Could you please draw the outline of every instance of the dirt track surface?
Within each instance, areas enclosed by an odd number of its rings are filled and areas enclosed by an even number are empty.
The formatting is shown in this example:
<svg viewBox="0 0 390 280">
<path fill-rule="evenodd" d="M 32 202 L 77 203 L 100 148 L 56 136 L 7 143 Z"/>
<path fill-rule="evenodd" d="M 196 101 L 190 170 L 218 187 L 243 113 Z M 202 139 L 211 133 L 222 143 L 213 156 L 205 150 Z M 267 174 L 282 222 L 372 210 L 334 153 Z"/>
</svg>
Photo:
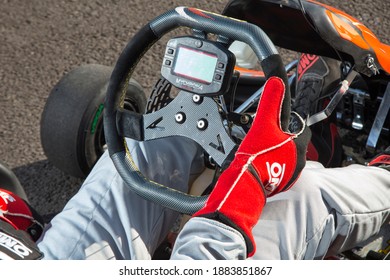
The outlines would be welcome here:
<svg viewBox="0 0 390 280">
<path fill-rule="evenodd" d="M 32 205 L 48 219 L 63 208 L 66 202 L 78 189 L 83 180 L 70 177 L 50 164 L 42 150 L 40 139 L 40 118 L 46 100 L 52 88 L 64 74 L 78 65 L 92 63 L 107 65 L 114 65 L 116 60 L 122 49 L 135 32 L 151 19 L 169 9 L 179 6 L 192 6 L 215 12 L 221 12 L 227 1 L 164 1 L 135 1 L 113 0 L 109 1 L 73 0 L 62 1 L 40 0 L 0 0 L 0 159 L 12 168 L 25 188 Z M 390 43 L 390 0 L 379 0 L 367 1 L 363 0 L 341 1 L 321 1 L 339 8 L 354 16 L 368 26 L 385 43 Z M 154 59 L 148 59 L 140 82 L 146 82 L 156 68 L 148 65 Z"/>
</svg>

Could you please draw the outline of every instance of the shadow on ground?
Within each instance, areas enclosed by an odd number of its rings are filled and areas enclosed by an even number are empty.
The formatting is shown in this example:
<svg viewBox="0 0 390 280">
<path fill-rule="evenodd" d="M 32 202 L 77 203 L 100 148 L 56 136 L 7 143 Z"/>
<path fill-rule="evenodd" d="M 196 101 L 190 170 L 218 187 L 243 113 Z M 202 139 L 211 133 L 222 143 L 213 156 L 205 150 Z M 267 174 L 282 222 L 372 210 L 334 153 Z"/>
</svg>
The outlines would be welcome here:
<svg viewBox="0 0 390 280">
<path fill-rule="evenodd" d="M 77 192 L 83 181 L 82 179 L 72 177 L 66 174 L 54 166 L 47 160 L 43 160 L 15 168 L 13 170 L 26 192 L 30 203 L 43 217 L 46 222 L 50 221 L 52 217 L 62 210 L 68 200 Z"/>
</svg>

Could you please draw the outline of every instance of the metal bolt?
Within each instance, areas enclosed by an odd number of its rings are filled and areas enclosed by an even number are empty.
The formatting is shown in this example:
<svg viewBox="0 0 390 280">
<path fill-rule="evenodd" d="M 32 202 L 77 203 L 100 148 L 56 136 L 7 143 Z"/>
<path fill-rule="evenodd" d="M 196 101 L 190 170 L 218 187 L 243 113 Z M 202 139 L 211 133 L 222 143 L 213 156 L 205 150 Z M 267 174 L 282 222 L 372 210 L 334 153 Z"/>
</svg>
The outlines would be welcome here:
<svg viewBox="0 0 390 280">
<path fill-rule="evenodd" d="M 200 130 L 205 130 L 208 126 L 208 121 L 206 119 L 202 118 L 201 120 L 200 118 L 197 122 L 197 128 Z"/>
<path fill-rule="evenodd" d="M 180 124 L 184 123 L 186 119 L 186 115 L 182 112 L 179 112 L 175 114 L 175 118 L 176 122 Z"/>
<path fill-rule="evenodd" d="M 197 48 L 201 48 L 203 44 L 203 42 L 199 40 L 197 40 L 196 42 L 195 40 L 195 45 Z"/>
<path fill-rule="evenodd" d="M 240 120 L 241 124 L 248 124 L 250 120 L 250 117 L 248 115 L 244 114 L 242 116 L 241 114 Z"/>
<path fill-rule="evenodd" d="M 199 95 L 195 94 L 194 94 L 192 98 L 194 103 L 199 104 L 201 104 L 203 101 L 203 97 Z"/>
</svg>

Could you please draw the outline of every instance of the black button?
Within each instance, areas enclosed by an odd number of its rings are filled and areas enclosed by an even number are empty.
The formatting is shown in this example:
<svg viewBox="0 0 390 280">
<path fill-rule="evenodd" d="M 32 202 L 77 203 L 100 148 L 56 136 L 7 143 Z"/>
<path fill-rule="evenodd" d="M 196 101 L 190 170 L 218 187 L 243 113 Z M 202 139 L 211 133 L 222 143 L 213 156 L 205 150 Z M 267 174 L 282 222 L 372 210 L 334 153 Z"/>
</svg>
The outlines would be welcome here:
<svg viewBox="0 0 390 280">
<path fill-rule="evenodd" d="M 218 74 L 215 75 L 215 80 L 219 80 L 218 81 L 222 79 L 222 75 Z"/>
<path fill-rule="evenodd" d="M 223 69 L 225 67 L 224 63 L 220 62 L 218 64 L 218 68 Z"/>
<path fill-rule="evenodd" d="M 167 54 L 173 55 L 172 54 L 174 53 L 174 49 L 170 48 L 167 50 Z"/>
<path fill-rule="evenodd" d="M 165 64 L 166 66 L 170 66 L 172 63 L 172 61 L 167 59 L 166 61 L 165 59 Z"/>
</svg>

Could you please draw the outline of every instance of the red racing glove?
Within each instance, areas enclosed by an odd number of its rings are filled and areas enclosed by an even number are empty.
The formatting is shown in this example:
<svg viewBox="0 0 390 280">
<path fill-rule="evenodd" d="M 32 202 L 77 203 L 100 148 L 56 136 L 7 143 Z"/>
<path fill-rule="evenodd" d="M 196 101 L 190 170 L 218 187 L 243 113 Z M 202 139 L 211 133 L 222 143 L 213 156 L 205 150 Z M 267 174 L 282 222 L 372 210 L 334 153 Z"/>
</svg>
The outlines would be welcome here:
<svg viewBox="0 0 390 280">
<path fill-rule="evenodd" d="M 299 128 L 293 133 L 286 131 L 289 124 L 281 122 L 290 118 L 290 108 L 282 107 L 285 91 L 285 85 L 280 78 L 272 77 L 266 83 L 252 126 L 240 145 L 231 164 L 220 176 L 204 207 L 192 216 L 203 217 L 217 220 L 230 226 L 241 232 L 246 242 L 248 256 L 252 256 L 255 251 L 255 243 L 252 233 L 252 229 L 259 219 L 267 197 L 289 189 L 297 179 L 306 162 L 306 152 L 310 136 L 310 131 L 304 124 L 303 120 L 296 114 L 292 114 L 294 126 Z"/>
</svg>

